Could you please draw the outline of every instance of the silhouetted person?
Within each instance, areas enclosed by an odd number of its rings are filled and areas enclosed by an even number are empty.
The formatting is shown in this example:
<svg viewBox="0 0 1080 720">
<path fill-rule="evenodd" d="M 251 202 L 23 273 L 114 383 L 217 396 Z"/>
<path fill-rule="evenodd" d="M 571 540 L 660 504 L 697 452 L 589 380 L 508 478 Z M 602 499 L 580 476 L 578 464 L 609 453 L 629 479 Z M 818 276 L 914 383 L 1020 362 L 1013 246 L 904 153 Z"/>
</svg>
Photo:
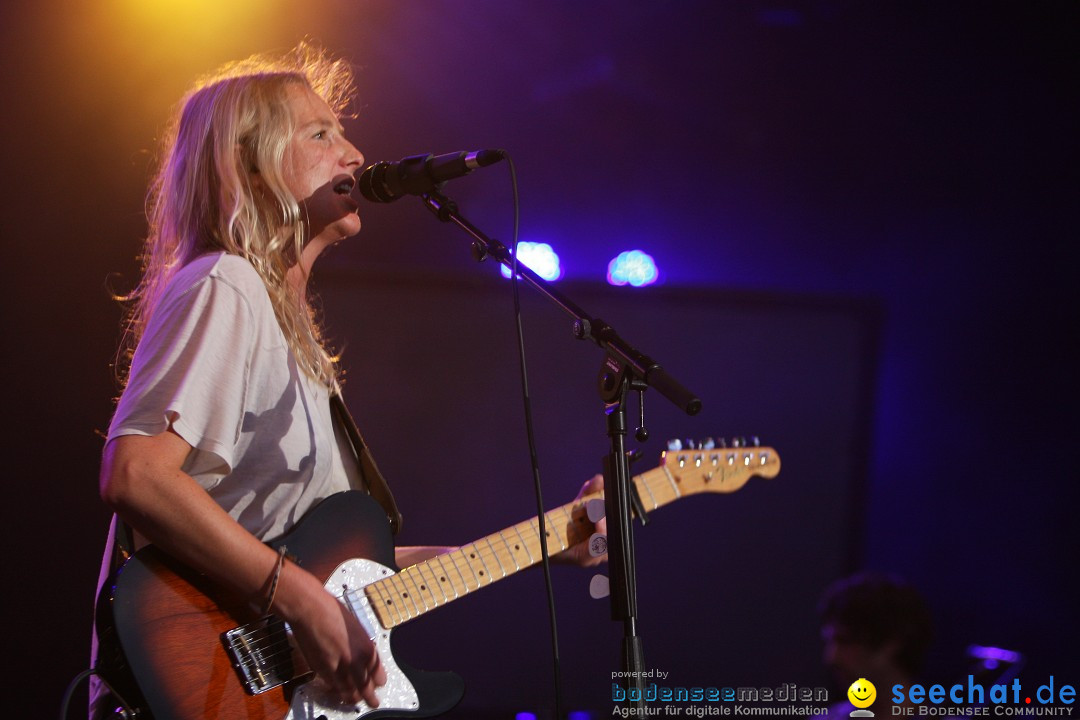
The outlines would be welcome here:
<svg viewBox="0 0 1080 720">
<path fill-rule="evenodd" d="M 921 594 L 909 584 L 894 575 L 862 573 L 837 581 L 826 590 L 819 604 L 824 661 L 841 692 L 846 694 L 853 683 L 866 678 L 876 687 L 878 709 L 890 703 L 894 684 L 909 686 L 921 670 L 933 636 L 931 615 Z M 848 717 L 855 707 L 845 699 L 830 709 L 830 718 Z"/>
</svg>

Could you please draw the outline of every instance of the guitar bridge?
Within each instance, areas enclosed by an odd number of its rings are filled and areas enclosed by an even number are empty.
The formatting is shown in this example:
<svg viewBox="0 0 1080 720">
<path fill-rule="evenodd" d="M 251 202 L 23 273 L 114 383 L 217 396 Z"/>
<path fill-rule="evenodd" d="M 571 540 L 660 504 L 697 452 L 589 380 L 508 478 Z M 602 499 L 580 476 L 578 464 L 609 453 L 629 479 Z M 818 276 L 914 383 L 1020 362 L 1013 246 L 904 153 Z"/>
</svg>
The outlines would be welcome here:
<svg viewBox="0 0 1080 720">
<path fill-rule="evenodd" d="M 244 688 L 249 695 L 258 695 L 280 686 L 295 678 L 291 649 L 288 638 L 288 625 L 282 620 L 274 616 L 267 616 L 259 620 L 222 633 L 221 639 Z"/>
</svg>

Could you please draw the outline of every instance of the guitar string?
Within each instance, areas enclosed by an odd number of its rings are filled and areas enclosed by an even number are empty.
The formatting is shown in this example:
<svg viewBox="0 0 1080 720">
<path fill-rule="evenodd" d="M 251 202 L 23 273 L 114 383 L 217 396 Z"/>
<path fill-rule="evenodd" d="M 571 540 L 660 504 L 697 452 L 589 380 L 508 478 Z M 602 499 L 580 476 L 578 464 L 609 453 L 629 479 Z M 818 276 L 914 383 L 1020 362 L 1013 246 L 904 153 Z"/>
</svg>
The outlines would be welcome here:
<svg viewBox="0 0 1080 720">
<path fill-rule="evenodd" d="M 474 588 L 462 575 L 462 586 L 467 593 L 522 569 L 515 556 L 523 551 L 529 556 L 526 568 L 536 563 L 531 550 L 539 548 L 540 537 L 537 519 L 532 519 L 510 526 L 523 542 L 514 544 L 507 540 L 502 531 L 484 537 L 445 556 L 457 554 L 473 574 L 476 584 Z M 423 611 L 413 602 L 416 613 L 405 611 L 410 619 L 449 602 L 461 596 L 452 580 L 446 580 L 447 573 L 435 573 L 431 565 L 436 558 L 406 568 L 396 574 L 369 584 L 364 589 L 379 585 L 394 585 L 395 577 L 400 584 L 409 581 L 425 606 Z M 565 505 L 548 512 L 548 517 L 561 513 L 570 521 L 568 525 L 572 527 L 575 512 L 584 510 L 584 503 L 579 502 Z M 496 578 L 489 570 L 477 572 L 470 559 L 479 559 L 485 568 L 489 568 L 492 563 L 497 564 L 502 574 Z M 255 634 L 265 632 L 269 634 L 274 632 L 261 626 L 252 631 L 241 634 L 249 644 Z M 430 570 L 433 577 L 439 576 L 440 582 L 436 586 L 424 577 L 424 569 Z M 393 588 L 398 596 L 409 596 L 410 590 L 406 588 Z M 503 562 L 504 557 L 516 565 L 512 572 L 508 572 Z M 453 598 L 447 595 L 444 586 L 448 581 L 455 594 Z M 439 588 L 444 598 L 441 602 L 432 590 L 433 586 Z M 566 541 L 555 530 L 556 537 L 565 550 Z M 494 545 L 496 541 L 505 547 L 505 556 Z M 636 478 L 646 484 L 653 484 L 644 475 Z M 451 564 L 460 572 L 460 564 L 455 558 Z M 468 552 L 469 558 L 465 559 L 466 550 L 471 546 L 475 552 Z M 401 618 L 402 612 L 394 607 L 393 612 Z M 594 493 L 588 499 L 601 497 L 600 493 Z M 267 646 L 257 644 L 256 649 L 265 650 Z M 355 591 L 349 591 L 350 599 L 355 599 Z M 424 591 L 428 593 L 432 606 L 424 595 Z M 487 582 L 481 581 L 480 576 L 487 576 Z M 420 585 L 412 575 L 419 575 Z M 558 523 L 552 522 L 553 529 L 558 527 Z M 443 556 L 438 556 L 441 567 Z"/>
<path fill-rule="evenodd" d="M 242 644 L 251 663 L 240 662 L 247 667 L 253 667 L 264 672 L 277 666 L 283 656 L 292 657 L 292 648 L 288 641 L 288 633 L 286 629 L 286 623 L 277 616 L 271 615 L 256 621 L 257 627 L 239 634 L 243 639 Z M 343 593 L 341 597 L 355 602 L 366 588 L 356 588 Z"/>
<path fill-rule="evenodd" d="M 518 559 L 523 550 L 528 557 L 527 567 L 536 563 L 533 550 L 538 552 L 540 539 L 538 520 L 524 521 L 502 531 L 486 536 L 455 551 L 437 557 L 442 573 L 435 572 L 434 559 L 411 566 L 387 579 L 383 586 L 371 589 L 381 595 L 374 604 L 382 609 L 395 624 L 401 624 L 461 596 L 478 589 L 521 569 Z M 671 487 L 661 490 L 669 481 L 666 476 L 656 474 L 659 468 L 647 474 L 634 477 L 649 495 L 654 509 L 679 496 L 677 488 Z M 561 525 L 553 518 L 561 513 L 568 522 L 563 526 L 573 529 L 576 514 L 584 511 L 584 502 L 576 502 L 559 507 L 547 513 L 560 549 L 567 549 L 566 531 L 560 536 L 557 529 Z M 460 577 L 463 593 L 458 591 L 458 584 L 445 572 L 444 557 L 448 560 Z M 512 529 L 523 542 L 515 544 L 505 538 L 504 532 Z M 432 583 L 425 575 L 425 570 L 440 580 L 438 584 Z M 515 567 L 509 572 L 503 560 L 514 563 Z M 657 494 L 672 496 L 668 499 L 656 501 Z M 492 575 L 491 568 L 497 566 L 501 575 Z M 455 593 L 453 599 L 447 594 L 446 585 Z M 432 587 L 437 587 L 443 596 L 441 601 Z M 603 497 L 600 493 L 593 493 L 587 499 Z M 503 550 L 497 549 L 496 544 L 503 545 Z M 396 606 L 393 602 L 395 598 L 400 602 Z M 471 582 L 463 571 L 472 577 Z M 381 592 L 384 586 L 388 591 Z"/>
<path fill-rule="evenodd" d="M 415 615 L 406 608 L 406 618 L 396 607 L 391 611 L 398 616 L 398 624 L 418 616 L 431 609 L 423 595 L 423 590 L 427 590 L 435 608 L 461 596 L 452 581 L 447 581 L 442 557 L 456 554 L 463 560 L 476 579 L 476 586 L 472 588 L 462 573 L 457 558 L 451 562 L 461 575 L 465 594 L 491 583 L 521 569 L 513 553 L 524 550 L 529 557 L 528 567 L 535 563 L 531 550 L 539 547 L 540 537 L 538 521 L 534 519 L 515 524 L 512 528 L 524 542 L 512 550 L 502 531 L 484 537 L 457 550 L 405 568 L 400 572 L 373 582 L 363 587 L 344 592 L 341 596 L 355 602 L 369 588 L 378 591 L 385 587 L 410 582 L 424 605 L 424 611 L 420 610 L 414 598 Z M 284 623 L 274 615 L 258 627 L 241 634 L 250 655 L 256 655 L 262 663 L 274 662 L 280 655 L 292 653 Z M 439 577 L 441 581 L 438 586 L 444 597 L 442 604 L 430 588 L 432 584 L 423 578 L 423 569 L 430 569 L 435 578 L 432 563 L 437 559 L 444 572 Z M 570 521 L 566 527 L 573 529 L 575 511 L 584 510 L 584 503 L 571 503 L 547 512 L 548 517 L 561 513 Z M 653 498 L 654 509 L 666 503 L 655 501 L 655 494 L 664 483 L 659 477 L 656 482 L 643 475 L 637 478 Z M 516 567 L 509 573 L 502 563 L 502 556 L 494 545 L 494 540 L 501 542 Z M 501 576 L 492 575 L 485 560 L 495 562 L 500 569 Z M 450 582 L 456 595 L 451 599 L 442 588 L 444 582 Z M 470 559 L 479 559 L 484 567 L 479 576 Z M 407 588 L 393 588 L 397 595 L 405 597 L 410 592 Z M 561 538 L 555 529 L 556 540 L 565 547 L 566 530 Z M 681 494 L 677 488 L 671 487 L 672 499 Z M 470 545 L 475 552 L 469 552 L 469 559 L 464 557 Z M 419 575 L 422 584 L 418 585 L 413 573 Z M 486 584 L 478 578 L 487 575 Z M 374 599 L 367 597 L 370 605 Z M 554 530 L 558 523 L 551 523 Z M 599 499 L 599 493 L 591 496 Z"/>
<path fill-rule="evenodd" d="M 373 598 L 367 597 L 368 587 L 383 596 L 383 607 L 397 616 L 397 624 L 410 620 L 430 610 L 522 569 L 515 557 L 515 552 L 525 551 L 529 560 L 526 567 L 536 564 L 532 554 L 533 547 L 539 548 L 540 536 L 537 520 L 526 520 L 511 527 L 523 542 L 512 550 L 502 531 L 484 537 L 459 549 L 406 568 L 400 572 L 343 594 L 356 601 L 358 593 L 364 593 L 374 610 Z M 683 494 L 665 466 L 663 476 L 652 478 L 643 475 L 635 477 L 649 494 L 655 509 Z M 273 658 L 285 650 L 267 652 L 272 647 L 288 643 L 275 638 L 288 638 L 281 630 L 260 627 L 251 632 L 242 633 L 249 646 L 258 651 L 261 658 Z M 569 520 L 566 526 L 573 530 L 575 512 L 583 510 L 585 503 L 571 503 L 545 513 L 549 517 L 561 513 Z M 448 581 L 443 558 L 448 557 L 461 578 L 464 593 L 459 593 L 452 580 Z M 436 586 L 444 596 L 441 604 L 431 587 L 434 585 L 423 576 L 425 568 L 441 581 Z M 394 594 L 403 599 L 409 598 L 416 612 L 409 611 L 407 603 L 403 611 L 390 605 Z M 508 572 L 502 561 L 504 557 L 495 546 L 496 540 L 505 546 L 506 558 L 515 563 L 514 572 Z M 471 586 L 461 569 L 460 558 L 475 579 L 475 587 Z M 551 522 L 556 538 L 565 550 L 567 533 L 560 537 L 557 530 L 559 523 Z M 254 635 L 262 632 L 266 643 L 250 642 Z M 491 574 L 490 567 L 496 563 L 502 573 L 499 577 Z M 448 596 L 443 585 L 448 582 L 454 592 L 454 599 Z M 435 573 L 433 567 L 435 560 L 439 563 L 442 573 Z M 662 491 L 663 496 L 670 492 L 671 497 L 657 500 L 656 495 Z M 482 567 L 479 571 L 470 561 L 479 559 Z M 406 582 L 412 585 L 415 595 L 411 596 Z M 416 594 L 425 607 L 422 611 L 417 603 Z M 431 607 L 424 595 L 425 589 L 431 599 Z M 382 593 L 385 587 L 393 587 L 392 592 Z M 600 494 L 594 494 L 588 499 L 599 498 Z"/>
<path fill-rule="evenodd" d="M 531 549 L 539 547 L 540 537 L 537 520 L 526 520 L 511 527 L 524 542 L 511 547 L 511 542 L 499 531 L 437 558 L 443 573 L 435 574 L 432 564 L 436 558 L 405 568 L 400 572 L 369 584 L 363 588 L 343 593 L 355 601 L 356 594 L 370 588 L 376 591 L 388 586 L 393 586 L 392 595 L 410 599 L 415 611 L 410 611 L 406 603 L 404 611 L 396 607 L 387 607 L 384 592 L 383 606 L 397 616 L 397 624 L 414 618 L 461 596 L 452 580 L 447 580 L 442 558 L 450 556 L 453 567 L 458 571 L 466 594 L 511 574 L 502 563 L 504 558 L 515 563 L 514 573 L 522 568 L 514 556 L 523 550 L 530 557 L 526 567 L 536 564 Z M 664 483 L 662 478 L 652 478 L 642 475 L 635 477 L 650 495 L 655 508 L 666 503 L 655 500 L 656 493 Z M 573 528 L 575 512 L 583 510 L 585 503 L 571 503 L 547 512 L 548 517 L 562 513 L 569 521 L 566 527 Z M 566 532 L 560 537 L 557 522 L 551 522 L 554 533 L 563 550 L 566 546 Z M 463 576 L 460 559 L 474 577 L 475 587 Z M 435 586 L 423 576 L 425 568 L 441 581 Z M 264 632 L 263 627 L 242 635 L 249 641 L 255 633 Z M 264 651 L 278 641 L 270 640 L 270 645 L 253 645 L 257 650 Z M 447 596 L 444 586 L 448 582 L 455 594 L 454 598 Z M 494 576 L 489 569 L 496 564 L 502 574 Z M 443 595 L 441 603 L 432 588 L 437 586 Z M 496 541 L 505 546 L 505 556 L 495 546 Z M 482 567 L 478 570 L 470 560 L 480 560 Z M 677 488 L 671 487 L 672 496 L 680 494 Z M 416 599 L 417 594 L 424 608 L 420 609 Z M 601 494 L 595 493 L 588 499 L 599 498 Z M 411 594 L 406 582 L 410 584 L 415 592 Z"/>
<path fill-rule="evenodd" d="M 375 613 L 381 608 L 394 625 L 401 624 L 517 571 L 522 569 L 517 559 L 523 550 L 528 557 L 527 567 L 536 563 L 533 551 L 539 549 L 540 536 L 537 520 L 526 520 L 502 531 L 486 536 L 457 550 L 409 567 L 390 577 L 368 586 L 380 597 L 370 597 Z M 667 502 L 654 499 L 663 484 L 667 484 L 667 477 L 639 475 L 635 478 L 649 494 L 654 509 Z M 549 519 L 561 514 L 568 520 L 565 526 L 573 530 L 576 514 L 584 511 L 584 502 L 574 502 L 548 512 Z M 457 584 L 445 570 L 444 558 L 448 559 L 460 578 L 463 592 L 459 592 Z M 554 535 L 562 550 L 567 548 L 566 531 L 560 536 L 558 531 L 559 523 L 552 520 Z M 512 529 L 523 542 L 516 545 L 506 539 L 504 532 Z M 440 581 L 433 584 L 425 575 L 425 570 Z M 673 499 L 678 496 L 678 491 L 671 487 L 669 491 Z M 514 563 L 515 567 L 509 571 L 503 560 Z M 601 498 L 601 493 L 593 493 L 586 499 Z M 446 584 L 454 592 L 454 598 L 447 595 Z M 501 574 L 496 576 L 490 571 L 496 565 Z M 444 599 L 440 600 L 432 587 L 438 588 Z M 434 566 L 436 560 L 443 572 L 436 572 Z M 474 580 L 469 582 L 462 566 Z M 503 550 L 496 549 L 496 544 L 503 545 Z"/>
<path fill-rule="evenodd" d="M 354 602 L 359 599 L 358 595 L 369 587 L 382 596 L 382 604 L 386 608 L 388 599 L 392 602 L 393 596 L 412 600 L 413 610 L 406 603 L 403 610 L 399 607 L 387 607 L 390 613 L 397 616 L 397 625 L 451 601 L 445 590 L 441 589 L 445 599 L 441 604 L 430 589 L 431 583 L 423 579 L 423 569 L 429 569 L 433 559 L 405 568 L 400 572 L 373 582 L 362 588 L 347 591 L 341 595 Z M 475 585 L 461 575 L 464 594 L 454 588 L 456 598 L 510 574 L 504 566 L 499 552 L 492 543 L 491 535 L 444 555 L 451 556 L 450 563 L 461 573 L 463 563 L 473 577 Z M 258 655 L 254 663 L 274 661 L 278 655 L 291 651 L 280 638 L 285 638 L 283 628 L 271 628 L 262 624 L 252 630 L 240 633 L 250 655 Z M 514 526 L 519 535 L 524 534 L 526 540 L 539 547 L 540 538 L 537 520 L 528 520 Z M 551 510 L 548 515 L 563 514 L 572 522 L 573 511 L 583 506 L 577 503 Z M 434 605 L 430 606 L 413 574 L 418 574 Z M 506 557 L 513 558 L 514 552 L 505 538 L 497 538 L 505 547 Z M 406 585 L 406 581 L 412 585 L 424 606 L 423 611 L 416 603 L 414 593 Z M 479 559 L 483 567 L 478 570 L 470 560 Z M 492 566 L 499 567 L 501 575 L 493 575 L 490 570 Z M 565 546 L 565 542 L 551 524 L 560 544 Z M 389 593 L 378 592 L 384 588 L 390 589 Z M 532 558 L 531 548 L 525 546 L 526 550 Z M 439 577 L 448 578 L 445 570 Z M 274 649 L 277 644 L 287 647 Z"/>
<path fill-rule="evenodd" d="M 457 550 L 439 557 L 448 557 L 460 576 L 465 593 L 476 590 L 521 569 L 515 555 L 523 549 L 529 557 L 528 567 L 536 562 L 531 551 L 539 546 L 540 538 L 537 520 L 528 520 L 511 527 L 520 536 L 523 528 L 527 537 L 522 537 L 524 548 L 516 546 L 512 549 L 502 531 L 484 537 Z M 404 569 L 387 580 L 387 586 L 394 589 L 389 594 L 398 596 L 404 604 L 394 607 L 384 596 L 382 606 L 388 613 L 396 615 L 396 624 L 415 618 L 433 608 L 428 603 L 428 597 L 436 608 L 460 595 L 452 580 L 447 581 L 445 573 L 440 576 L 440 590 L 445 598 L 441 603 L 424 576 L 424 569 L 430 570 L 431 560 Z M 654 510 L 682 496 L 687 489 L 679 486 L 665 465 L 648 473 L 634 477 L 636 484 L 647 492 Z M 576 513 L 584 511 L 584 501 L 565 505 L 548 512 L 555 538 L 563 550 L 568 546 L 566 529 L 560 537 L 557 527 L 574 529 Z M 759 455 L 761 451 L 743 452 L 743 459 L 747 461 Z M 466 568 L 474 578 L 473 584 L 466 578 L 459 561 L 463 561 Z M 442 586 L 448 582 L 456 595 L 451 599 Z M 514 563 L 516 567 L 510 572 L 503 564 L 504 558 Z M 554 517 L 561 513 L 567 521 L 563 526 Z M 717 467 L 721 454 L 717 453 L 713 456 L 713 465 Z M 497 565 L 502 575 L 493 575 L 490 569 Z M 735 454 L 729 454 L 727 465 L 731 465 Z M 589 499 L 599 499 L 601 494 L 590 494 Z M 494 546 L 501 542 L 506 554 Z M 412 594 L 406 583 L 411 584 L 416 593 Z M 416 596 L 425 607 L 420 608 Z M 476 566 L 473 560 L 479 560 L 480 567 Z M 419 575 L 420 585 L 414 575 Z M 409 609 L 410 603 L 416 612 Z"/>
<path fill-rule="evenodd" d="M 411 566 L 394 575 L 367 585 L 376 591 L 385 586 L 393 586 L 392 592 L 382 594 L 382 607 L 397 617 L 397 624 L 410 620 L 461 596 L 453 580 L 447 580 L 443 558 L 448 557 L 461 578 L 465 595 L 510 574 L 502 563 L 505 558 L 515 563 L 514 572 L 522 568 L 514 556 L 523 549 L 529 557 L 528 567 L 535 563 L 531 549 L 539 547 L 540 538 L 537 520 L 528 520 L 511 527 L 524 541 L 524 548 L 519 544 L 512 549 L 501 530 L 437 558 L 443 574 L 434 573 L 432 564 L 434 559 Z M 641 474 L 635 478 L 649 494 L 655 509 L 683 493 L 673 484 L 667 489 L 673 497 L 659 502 L 655 496 L 665 484 L 664 480 L 671 482 L 670 476 L 665 472 L 663 477 L 651 478 Z M 583 509 L 585 503 L 571 503 L 547 512 L 548 517 L 561 513 L 570 521 L 566 527 L 573 527 L 574 513 Z M 556 538 L 564 550 L 568 544 L 558 533 L 559 522 L 551 522 Z M 424 576 L 425 568 L 441 581 L 437 584 L 430 583 Z M 462 571 L 462 561 L 473 577 L 475 583 L 470 583 Z M 398 596 L 404 604 L 398 607 L 392 607 L 392 595 Z M 501 576 L 492 575 L 490 568 L 496 564 L 499 568 Z M 441 603 L 431 587 L 438 587 L 443 595 Z M 450 584 L 455 598 L 448 597 L 444 586 Z M 505 556 L 494 545 L 495 540 L 505 546 Z M 471 560 L 480 560 L 481 567 L 477 568 Z M 425 607 L 420 608 L 416 597 Z M 588 499 L 601 497 L 598 493 Z M 412 584 L 412 592 L 405 584 Z M 410 603 L 415 610 L 408 609 Z"/>
<path fill-rule="evenodd" d="M 394 624 L 400 624 L 472 591 L 476 590 L 522 569 L 520 562 L 516 559 L 523 551 L 528 557 L 525 568 L 535 564 L 534 548 L 538 553 L 540 538 L 537 520 L 528 520 L 499 532 L 487 536 L 456 550 L 406 568 L 385 580 L 385 586 L 391 589 L 388 595 L 380 592 L 379 604 L 391 617 Z M 566 530 L 561 535 L 556 528 L 560 525 L 553 519 L 561 513 L 566 519 L 565 527 L 573 529 L 575 512 L 584 512 L 584 504 L 579 502 L 565 505 L 548 512 L 555 537 L 561 549 L 567 549 Z M 461 578 L 461 587 L 464 592 L 459 592 L 457 583 L 445 571 L 444 558 L 448 559 Z M 425 569 L 440 581 L 438 585 L 443 596 L 442 602 L 431 588 L 432 584 L 424 575 Z M 512 528 L 522 542 L 515 544 L 506 538 L 504 533 Z M 445 584 L 450 585 L 454 593 L 453 599 L 446 593 Z M 443 573 L 435 573 L 433 564 L 437 560 Z M 469 582 L 463 569 L 474 579 Z M 398 606 L 393 603 L 394 598 L 400 598 Z M 492 568 L 498 568 L 499 574 L 492 573 Z"/>
<path fill-rule="evenodd" d="M 253 661 L 252 665 L 262 675 L 262 671 L 268 670 L 271 663 L 276 665 L 281 655 L 291 654 L 284 622 L 276 616 L 268 616 L 257 622 L 259 626 L 252 630 L 240 634 L 243 639 L 242 644 L 245 650 L 245 655 Z M 244 667 L 251 667 L 246 663 L 238 658 Z"/>
</svg>

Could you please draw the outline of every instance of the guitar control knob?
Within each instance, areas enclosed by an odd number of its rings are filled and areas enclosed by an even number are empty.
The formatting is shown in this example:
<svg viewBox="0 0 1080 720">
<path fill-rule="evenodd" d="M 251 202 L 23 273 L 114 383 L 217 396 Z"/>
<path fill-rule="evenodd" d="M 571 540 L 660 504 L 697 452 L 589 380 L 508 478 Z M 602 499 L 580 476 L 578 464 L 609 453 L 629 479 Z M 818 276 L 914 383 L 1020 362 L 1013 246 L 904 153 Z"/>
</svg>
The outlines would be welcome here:
<svg viewBox="0 0 1080 720">
<path fill-rule="evenodd" d="M 683 446 L 682 441 L 677 438 L 667 441 L 667 450 L 669 451 L 676 452 L 682 450 Z"/>
</svg>

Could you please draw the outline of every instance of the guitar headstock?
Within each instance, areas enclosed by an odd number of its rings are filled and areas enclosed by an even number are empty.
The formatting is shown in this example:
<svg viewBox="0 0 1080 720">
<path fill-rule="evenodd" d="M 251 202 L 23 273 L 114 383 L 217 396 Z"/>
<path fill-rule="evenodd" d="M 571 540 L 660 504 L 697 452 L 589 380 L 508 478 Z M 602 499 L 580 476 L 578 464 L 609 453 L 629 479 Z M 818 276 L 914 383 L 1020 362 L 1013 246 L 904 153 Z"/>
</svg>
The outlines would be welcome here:
<svg viewBox="0 0 1080 720">
<path fill-rule="evenodd" d="M 780 458 L 775 449 L 758 445 L 755 437 L 752 444 L 741 438 L 730 441 L 673 441 L 669 443 L 669 449 L 662 454 L 661 465 L 671 476 L 678 485 L 680 494 L 690 494 L 700 492 L 733 492 L 741 488 L 751 477 L 758 476 L 769 478 L 775 477 L 780 471 Z"/>
</svg>

